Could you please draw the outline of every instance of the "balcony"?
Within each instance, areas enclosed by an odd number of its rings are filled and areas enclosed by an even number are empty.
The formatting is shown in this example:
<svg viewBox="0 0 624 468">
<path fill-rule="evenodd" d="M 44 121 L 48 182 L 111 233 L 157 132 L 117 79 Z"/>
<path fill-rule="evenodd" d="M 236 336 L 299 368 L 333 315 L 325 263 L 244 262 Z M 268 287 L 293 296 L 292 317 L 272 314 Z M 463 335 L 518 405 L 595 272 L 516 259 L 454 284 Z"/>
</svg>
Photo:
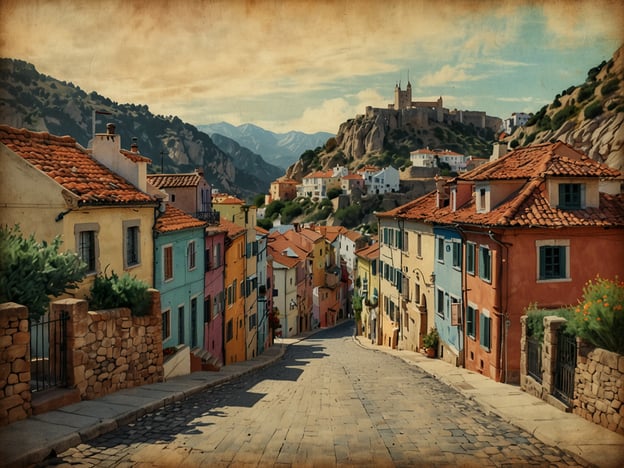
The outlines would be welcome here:
<svg viewBox="0 0 624 468">
<path fill-rule="evenodd" d="M 212 210 L 208 211 L 195 212 L 195 217 L 201 220 L 206 222 L 210 225 L 216 225 L 220 224 L 220 212 Z"/>
</svg>

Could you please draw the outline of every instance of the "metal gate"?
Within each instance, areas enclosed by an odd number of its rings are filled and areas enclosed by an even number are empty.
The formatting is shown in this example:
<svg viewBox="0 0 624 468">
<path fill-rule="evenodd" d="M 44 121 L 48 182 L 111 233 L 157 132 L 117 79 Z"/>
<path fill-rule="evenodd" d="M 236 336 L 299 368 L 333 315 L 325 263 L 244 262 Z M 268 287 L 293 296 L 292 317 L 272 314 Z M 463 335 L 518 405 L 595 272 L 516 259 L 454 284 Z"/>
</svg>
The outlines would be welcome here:
<svg viewBox="0 0 624 468">
<path fill-rule="evenodd" d="M 36 392 L 48 389 L 67 386 L 67 323 L 69 316 L 68 311 L 61 311 L 56 319 L 50 319 L 47 314 L 38 320 L 29 319 L 31 351 L 30 355 L 31 383 L 31 391 Z"/>
<path fill-rule="evenodd" d="M 562 327 L 558 332 L 558 340 L 555 376 L 553 393 L 555 397 L 570 407 L 574 396 L 574 382 L 576 363 L 577 348 L 576 341 L 576 336 L 567 334 Z"/>
</svg>

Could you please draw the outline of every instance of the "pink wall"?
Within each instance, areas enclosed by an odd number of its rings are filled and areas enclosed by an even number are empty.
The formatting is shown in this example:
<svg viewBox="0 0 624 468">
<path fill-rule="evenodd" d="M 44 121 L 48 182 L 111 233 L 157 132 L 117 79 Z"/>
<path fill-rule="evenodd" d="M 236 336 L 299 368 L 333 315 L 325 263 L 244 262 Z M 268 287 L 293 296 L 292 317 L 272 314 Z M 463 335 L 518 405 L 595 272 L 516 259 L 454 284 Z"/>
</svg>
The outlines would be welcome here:
<svg viewBox="0 0 624 468">
<path fill-rule="evenodd" d="M 224 254 L 225 248 L 224 244 L 225 232 L 207 232 L 205 243 L 206 243 L 206 249 L 210 251 L 210 270 L 205 273 L 205 281 L 204 296 L 213 298 L 224 290 Z M 221 362 L 224 363 L 223 348 L 223 311 L 218 315 L 211 314 L 211 321 L 204 325 L 204 349 L 209 352 Z M 214 263 L 214 254 L 216 245 L 221 245 L 221 265 L 215 268 Z"/>
</svg>

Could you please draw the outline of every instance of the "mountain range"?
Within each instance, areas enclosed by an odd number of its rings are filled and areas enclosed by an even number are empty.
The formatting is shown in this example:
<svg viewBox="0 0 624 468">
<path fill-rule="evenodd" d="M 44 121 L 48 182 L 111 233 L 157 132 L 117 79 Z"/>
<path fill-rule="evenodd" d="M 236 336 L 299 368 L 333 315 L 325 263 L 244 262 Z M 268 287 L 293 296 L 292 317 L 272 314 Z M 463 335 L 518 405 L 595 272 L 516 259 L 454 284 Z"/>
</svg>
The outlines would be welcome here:
<svg viewBox="0 0 624 468">
<path fill-rule="evenodd" d="M 312 134 L 307 134 L 297 131 L 292 131 L 285 133 L 275 133 L 249 123 L 237 126 L 224 122 L 214 124 L 198 125 L 199 129 L 207 133 L 212 137 L 217 134 L 230 138 L 241 145 L 262 156 L 267 162 L 281 167 L 285 169 L 297 161 L 304 152 L 324 145 L 328 139 L 335 135 L 325 132 L 319 132 Z"/>
<path fill-rule="evenodd" d="M 0 60 L 0 123 L 31 130 L 71 136 L 83 146 L 87 148 L 94 132 L 101 133 L 106 131 L 106 123 L 114 123 L 122 139 L 122 146 L 128 148 L 136 137 L 140 153 L 151 159 L 150 172 L 189 172 L 201 166 L 207 179 L 215 188 L 248 200 L 259 193 L 267 193 L 271 182 L 284 174 L 284 168 L 267 162 L 263 157 L 245 148 L 226 136 L 215 136 L 218 144 L 206 133 L 174 116 L 154 115 L 146 105 L 120 104 L 95 92 L 87 93 L 74 84 L 39 73 L 33 64 L 20 60 L 4 58 Z M 293 158 L 293 152 L 310 144 L 318 144 L 320 136 L 315 138 L 300 132 L 291 132 L 279 137 L 275 135 L 275 149 L 270 145 L 270 132 L 252 125 L 246 127 L 246 135 L 252 141 L 264 142 L 261 147 L 267 154 Z"/>
</svg>

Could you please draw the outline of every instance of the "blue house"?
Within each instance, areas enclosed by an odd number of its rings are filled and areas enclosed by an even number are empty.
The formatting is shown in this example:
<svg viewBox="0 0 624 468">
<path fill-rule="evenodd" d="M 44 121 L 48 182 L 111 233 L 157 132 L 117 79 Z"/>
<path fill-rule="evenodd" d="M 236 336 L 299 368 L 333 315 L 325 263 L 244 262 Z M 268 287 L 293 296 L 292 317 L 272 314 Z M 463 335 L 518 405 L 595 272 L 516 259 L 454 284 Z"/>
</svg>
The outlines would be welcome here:
<svg viewBox="0 0 624 468">
<path fill-rule="evenodd" d="M 445 360 L 454 364 L 458 364 L 461 357 L 461 351 L 463 347 L 463 340 L 462 329 L 460 325 L 462 296 L 462 239 L 459 231 L 450 227 L 434 226 L 435 246 L 434 272 L 436 278 L 434 295 L 435 325 L 440 335 L 441 357 Z"/>
<path fill-rule="evenodd" d="M 158 217 L 154 229 L 154 287 L 160 291 L 161 297 L 163 348 L 185 344 L 192 348 L 203 347 L 204 325 L 204 263 L 205 239 L 204 232 L 206 223 L 187 214 L 169 204 L 163 214 Z"/>
</svg>

